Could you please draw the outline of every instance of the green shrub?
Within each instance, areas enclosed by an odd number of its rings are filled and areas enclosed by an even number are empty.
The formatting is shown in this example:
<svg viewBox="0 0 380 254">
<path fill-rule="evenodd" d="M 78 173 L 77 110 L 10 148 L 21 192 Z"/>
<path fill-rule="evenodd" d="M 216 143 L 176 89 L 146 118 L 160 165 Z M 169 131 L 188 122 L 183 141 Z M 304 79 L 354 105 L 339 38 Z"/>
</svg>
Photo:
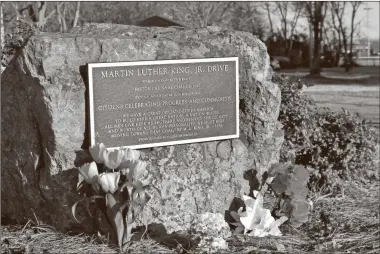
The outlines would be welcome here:
<svg viewBox="0 0 380 254">
<path fill-rule="evenodd" d="M 281 152 L 281 162 L 290 161 L 310 168 L 311 174 L 309 183 L 309 187 L 313 189 L 323 187 L 330 189 L 335 186 L 339 187 L 337 183 L 342 180 L 349 179 L 359 180 L 363 181 L 378 180 L 379 135 L 378 130 L 369 127 L 359 114 L 352 114 L 344 109 L 340 112 L 334 112 L 326 108 L 318 108 L 310 97 L 302 92 L 302 88 L 305 84 L 301 81 L 294 78 L 276 75 L 273 80 L 280 85 L 282 94 L 282 100 L 279 117 L 279 121 L 283 124 L 285 133 L 285 140 Z"/>
</svg>

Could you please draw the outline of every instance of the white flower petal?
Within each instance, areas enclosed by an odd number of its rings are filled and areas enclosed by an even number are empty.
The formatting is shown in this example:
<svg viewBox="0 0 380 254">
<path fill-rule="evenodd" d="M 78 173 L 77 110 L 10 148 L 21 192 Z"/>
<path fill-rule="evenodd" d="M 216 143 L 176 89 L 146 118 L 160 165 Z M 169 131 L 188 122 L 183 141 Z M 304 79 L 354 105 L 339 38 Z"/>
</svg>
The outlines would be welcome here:
<svg viewBox="0 0 380 254">
<path fill-rule="evenodd" d="M 132 160 L 130 161 L 138 160 L 140 156 L 140 152 L 139 151 L 128 148 L 127 148 L 124 150 L 125 152 L 123 159 L 124 160 Z"/>
<path fill-rule="evenodd" d="M 246 206 L 246 210 L 243 214 L 239 208 L 240 214 L 239 212 L 241 222 L 245 228 L 245 234 L 249 231 L 252 231 L 248 234 L 252 236 L 263 237 L 269 235 L 273 235 L 277 236 L 282 235 L 275 220 L 271 215 L 270 210 L 263 208 L 263 197 L 259 192 L 255 191 L 253 193 L 256 199 L 244 195 L 243 198 Z"/>
<path fill-rule="evenodd" d="M 104 158 L 103 153 L 106 149 L 106 146 L 102 143 L 98 144 L 97 144 L 89 148 L 89 151 L 93 159 L 98 163 L 104 163 Z"/>
<path fill-rule="evenodd" d="M 106 166 L 111 169 L 115 169 L 119 166 L 123 156 L 124 156 L 124 151 L 120 149 L 114 149 L 114 150 L 104 153 L 105 163 Z"/>
<path fill-rule="evenodd" d="M 107 193 L 114 193 L 118 188 L 118 184 L 120 177 L 120 172 L 114 172 L 110 173 L 104 173 L 100 174 L 98 178 L 98 182 L 103 191 Z"/>
<path fill-rule="evenodd" d="M 93 163 L 87 163 L 83 165 L 79 168 L 79 171 L 83 177 L 86 182 L 91 184 L 95 179 L 96 181 L 95 177 L 97 177 L 98 173 L 98 171 L 97 166 L 95 162 L 91 162 Z"/>
<path fill-rule="evenodd" d="M 145 161 L 141 161 L 139 160 L 134 162 L 132 167 L 130 169 L 128 176 L 128 180 L 132 181 L 133 180 L 137 180 L 141 179 L 146 168 L 147 164 Z"/>
</svg>

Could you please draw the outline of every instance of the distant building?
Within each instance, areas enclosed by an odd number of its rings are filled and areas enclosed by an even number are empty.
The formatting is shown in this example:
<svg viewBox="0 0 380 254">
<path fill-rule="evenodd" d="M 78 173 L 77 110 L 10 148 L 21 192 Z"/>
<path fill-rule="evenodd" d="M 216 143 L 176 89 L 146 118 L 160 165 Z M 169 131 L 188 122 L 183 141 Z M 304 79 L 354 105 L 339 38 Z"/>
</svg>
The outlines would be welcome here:
<svg viewBox="0 0 380 254">
<path fill-rule="evenodd" d="M 358 42 L 360 43 L 353 43 L 352 48 L 353 53 L 358 57 L 367 56 L 368 54 L 368 43 Z M 371 45 L 370 46 L 371 48 Z"/>
<path fill-rule="evenodd" d="M 187 26 L 176 21 L 171 20 L 171 19 L 160 16 L 153 16 L 139 22 L 138 21 L 136 25 L 140 26 L 151 27 L 168 27 L 172 26 L 187 27 Z"/>
</svg>

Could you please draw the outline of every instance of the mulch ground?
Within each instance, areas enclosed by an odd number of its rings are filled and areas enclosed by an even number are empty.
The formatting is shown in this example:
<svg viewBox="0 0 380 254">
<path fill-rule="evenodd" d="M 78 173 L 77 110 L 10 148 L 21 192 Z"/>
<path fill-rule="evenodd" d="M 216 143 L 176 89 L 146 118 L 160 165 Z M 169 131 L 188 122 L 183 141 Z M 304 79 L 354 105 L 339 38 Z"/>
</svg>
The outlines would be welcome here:
<svg viewBox="0 0 380 254">
<path fill-rule="evenodd" d="M 224 253 L 380 253 L 380 241 L 379 202 L 380 198 L 379 183 L 361 185 L 353 183 L 345 183 L 340 194 L 326 195 L 315 194 L 311 197 L 313 207 L 307 223 L 297 229 L 285 224 L 280 227 L 283 237 L 269 237 L 261 238 L 241 235 L 230 237 L 227 241 L 230 249 Z M 117 247 L 107 244 L 107 240 L 98 236 L 79 235 L 71 236 L 57 232 L 52 228 L 46 225 L 37 225 L 31 221 L 25 225 L 9 225 L 1 227 L 1 253 L 118 253 Z M 141 241 L 135 242 L 123 253 L 200 253 L 195 246 L 184 246 L 172 239 L 154 239 L 148 236 Z"/>
</svg>

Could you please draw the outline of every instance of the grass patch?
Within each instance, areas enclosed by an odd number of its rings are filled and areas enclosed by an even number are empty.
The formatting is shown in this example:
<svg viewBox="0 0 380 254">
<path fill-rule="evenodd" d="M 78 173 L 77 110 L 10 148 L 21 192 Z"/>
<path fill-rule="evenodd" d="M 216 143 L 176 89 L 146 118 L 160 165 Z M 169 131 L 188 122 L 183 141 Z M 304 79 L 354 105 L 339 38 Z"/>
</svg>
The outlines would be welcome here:
<svg viewBox="0 0 380 254">
<path fill-rule="evenodd" d="M 301 76 L 304 81 L 309 83 L 318 85 L 319 84 L 323 84 L 346 85 L 352 84 L 369 85 L 379 85 L 379 80 L 380 76 L 379 71 L 379 66 L 369 66 L 365 67 L 363 66 L 361 67 L 355 67 L 348 75 L 343 68 L 336 67 L 330 68 L 323 68 L 322 73 L 328 73 L 332 75 L 336 74 L 338 76 L 342 76 L 346 75 L 348 76 L 367 75 L 370 77 L 363 79 L 352 79 L 342 78 L 344 79 L 323 77 L 323 74 L 318 77 L 314 77 L 308 76 L 309 70 L 308 68 L 288 69 L 283 70 L 279 70 L 278 73 L 283 73 L 288 75 L 297 74 Z"/>
</svg>

